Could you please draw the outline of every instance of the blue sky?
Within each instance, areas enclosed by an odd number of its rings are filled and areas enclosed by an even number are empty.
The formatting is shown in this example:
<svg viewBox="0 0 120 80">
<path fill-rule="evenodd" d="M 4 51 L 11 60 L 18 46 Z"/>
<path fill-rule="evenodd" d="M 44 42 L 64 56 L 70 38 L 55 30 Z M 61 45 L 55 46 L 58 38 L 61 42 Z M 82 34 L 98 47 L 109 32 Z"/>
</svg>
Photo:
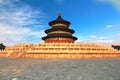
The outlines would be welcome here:
<svg viewBox="0 0 120 80">
<path fill-rule="evenodd" d="M 0 42 L 4 43 L 6 45 L 11 45 L 21 43 L 38 43 L 42 41 L 41 38 L 46 35 L 44 32 L 44 30 L 50 28 L 50 27 L 48 24 L 48 22 L 57 18 L 58 11 L 59 12 L 61 12 L 64 19 L 70 21 L 71 23 L 71 28 L 75 30 L 74 36 L 78 37 L 77 43 L 78 42 L 84 42 L 95 43 L 114 44 L 120 44 L 120 0 L 73 0 L 26 0 L 0 0 L 0 31 L 1 29 L 0 36 Z"/>
</svg>

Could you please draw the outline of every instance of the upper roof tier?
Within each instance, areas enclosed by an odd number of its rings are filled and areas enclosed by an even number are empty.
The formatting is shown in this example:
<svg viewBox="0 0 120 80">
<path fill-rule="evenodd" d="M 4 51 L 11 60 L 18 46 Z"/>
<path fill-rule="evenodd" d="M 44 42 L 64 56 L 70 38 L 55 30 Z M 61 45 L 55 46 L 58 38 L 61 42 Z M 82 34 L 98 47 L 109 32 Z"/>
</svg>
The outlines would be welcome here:
<svg viewBox="0 0 120 80">
<path fill-rule="evenodd" d="M 68 26 L 71 24 L 69 21 L 64 20 L 61 16 L 61 14 L 58 14 L 58 15 L 57 19 L 50 22 L 49 23 L 50 27 L 51 26 L 55 24 L 60 23 L 64 24 Z"/>
<path fill-rule="evenodd" d="M 72 35 L 75 31 L 73 29 L 69 29 L 65 27 L 57 26 L 59 27 L 55 27 L 45 30 L 45 33 L 48 34 L 49 32 L 61 30 L 66 32 L 70 32 Z"/>
</svg>

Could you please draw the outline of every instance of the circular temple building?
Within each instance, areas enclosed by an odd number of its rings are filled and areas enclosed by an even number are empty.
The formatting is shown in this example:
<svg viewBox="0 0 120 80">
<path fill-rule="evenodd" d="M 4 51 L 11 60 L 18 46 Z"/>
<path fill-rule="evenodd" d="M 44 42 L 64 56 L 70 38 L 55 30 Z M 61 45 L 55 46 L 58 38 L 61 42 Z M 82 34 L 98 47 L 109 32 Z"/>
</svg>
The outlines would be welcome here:
<svg viewBox="0 0 120 80">
<path fill-rule="evenodd" d="M 49 29 L 45 30 L 45 33 L 48 35 L 42 38 L 45 42 L 64 42 L 67 43 L 65 42 L 72 43 L 76 40 L 77 40 L 77 38 L 71 35 L 75 32 L 75 31 L 71 29 L 70 30 L 70 25 L 71 23 L 70 22 L 63 19 L 60 14 L 59 14 L 57 19 L 50 22 L 49 21 L 49 25 L 52 27 Z"/>
</svg>

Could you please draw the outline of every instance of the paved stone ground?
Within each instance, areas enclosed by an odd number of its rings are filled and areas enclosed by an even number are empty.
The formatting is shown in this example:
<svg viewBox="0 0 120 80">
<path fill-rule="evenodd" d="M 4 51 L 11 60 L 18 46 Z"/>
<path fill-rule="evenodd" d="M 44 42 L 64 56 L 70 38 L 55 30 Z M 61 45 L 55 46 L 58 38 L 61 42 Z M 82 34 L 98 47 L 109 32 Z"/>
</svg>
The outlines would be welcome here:
<svg viewBox="0 0 120 80">
<path fill-rule="evenodd" d="M 0 80 L 120 80 L 120 59 L 116 58 L 117 59 L 110 59 L 112 58 L 106 59 L 12 59 L 0 58 Z"/>
</svg>

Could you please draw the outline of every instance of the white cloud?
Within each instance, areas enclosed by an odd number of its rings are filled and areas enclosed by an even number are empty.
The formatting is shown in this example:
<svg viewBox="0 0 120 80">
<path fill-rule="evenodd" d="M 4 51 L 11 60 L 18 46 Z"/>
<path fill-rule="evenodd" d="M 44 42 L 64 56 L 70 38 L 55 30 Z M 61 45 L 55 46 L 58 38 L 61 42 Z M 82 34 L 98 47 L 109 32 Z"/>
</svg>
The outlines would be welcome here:
<svg viewBox="0 0 120 80">
<path fill-rule="evenodd" d="M 99 43 L 114 43 L 116 41 L 112 40 L 107 39 L 109 40 L 106 39 L 102 39 L 104 40 L 92 40 L 91 42 L 91 40 L 87 42 Z"/>
<path fill-rule="evenodd" d="M 0 0 L 0 31 L 1 29 L 0 36 L 0 42 L 7 44 L 5 45 L 17 44 L 15 43 L 26 42 L 34 42 L 40 40 L 43 35 L 44 35 L 44 31 L 42 29 L 40 30 L 42 22 L 40 22 L 41 15 L 43 14 L 42 11 L 39 11 L 31 9 L 31 7 L 25 4 L 24 5 L 18 0 Z M 39 31 L 34 29 L 33 29 L 35 26 L 39 26 Z M 32 28 L 31 27 L 28 26 L 32 26 Z"/>
<path fill-rule="evenodd" d="M 100 36 L 100 37 L 93 35 L 89 36 L 90 39 L 94 39 L 95 40 L 100 39 L 104 39 L 104 37 Z"/>
<path fill-rule="evenodd" d="M 94 35 L 92 35 L 88 37 L 93 38 L 94 38 L 94 39 L 98 37 Z"/>
<path fill-rule="evenodd" d="M 112 28 L 114 26 L 112 25 L 107 25 L 106 28 Z"/>
</svg>

